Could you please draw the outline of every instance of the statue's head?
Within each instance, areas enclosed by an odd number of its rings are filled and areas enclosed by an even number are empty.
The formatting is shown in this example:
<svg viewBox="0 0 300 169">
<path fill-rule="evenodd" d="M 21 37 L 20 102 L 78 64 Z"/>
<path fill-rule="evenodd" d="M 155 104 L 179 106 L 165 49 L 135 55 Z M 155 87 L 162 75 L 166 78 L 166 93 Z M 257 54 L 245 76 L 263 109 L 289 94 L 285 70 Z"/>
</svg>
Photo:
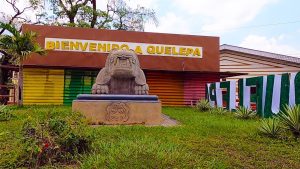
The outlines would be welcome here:
<svg viewBox="0 0 300 169">
<path fill-rule="evenodd" d="M 114 49 L 109 54 L 106 61 L 105 67 L 107 67 L 109 72 L 112 75 L 110 76 L 121 78 L 128 78 L 135 77 L 135 75 L 140 66 L 139 63 L 138 58 L 134 51 L 132 50 L 126 50 L 122 49 L 118 50 Z"/>
</svg>

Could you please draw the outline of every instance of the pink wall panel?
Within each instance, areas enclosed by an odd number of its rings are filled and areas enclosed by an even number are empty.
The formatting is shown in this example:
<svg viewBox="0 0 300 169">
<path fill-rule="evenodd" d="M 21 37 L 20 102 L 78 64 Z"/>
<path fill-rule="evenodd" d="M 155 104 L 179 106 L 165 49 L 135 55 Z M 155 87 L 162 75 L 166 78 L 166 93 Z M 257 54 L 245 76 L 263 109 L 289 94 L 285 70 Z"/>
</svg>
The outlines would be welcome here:
<svg viewBox="0 0 300 169">
<path fill-rule="evenodd" d="M 184 101 L 185 105 L 194 105 L 200 99 L 206 98 L 205 97 L 205 86 L 207 83 L 216 82 L 220 80 L 220 79 L 219 75 L 215 74 L 211 74 L 207 73 L 203 74 L 204 73 L 186 73 L 184 76 Z"/>
</svg>

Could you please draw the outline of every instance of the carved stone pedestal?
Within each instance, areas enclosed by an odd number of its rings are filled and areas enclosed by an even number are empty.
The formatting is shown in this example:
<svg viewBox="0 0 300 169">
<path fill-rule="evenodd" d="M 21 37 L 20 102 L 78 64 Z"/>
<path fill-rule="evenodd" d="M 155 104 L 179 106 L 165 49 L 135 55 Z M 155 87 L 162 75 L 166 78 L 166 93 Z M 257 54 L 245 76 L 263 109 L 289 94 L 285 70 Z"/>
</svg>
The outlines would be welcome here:
<svg viewBox="0 0 300 169">
<path fill-rule="evenodd" d="M 160 125 L 162 122 L 161 103 L 156 96 L 152 95 L 91 95 L 81 94 L 83 95 L 78 95 L 77 99 L 73 101 L 72 107 L 73 111 L 78 111 L 84 114 L 88 118 L 89 123 L 94 124 L 109 124 L 113 125 L 118 124 L 137 124 L 156 125 Z"/>
</svg>

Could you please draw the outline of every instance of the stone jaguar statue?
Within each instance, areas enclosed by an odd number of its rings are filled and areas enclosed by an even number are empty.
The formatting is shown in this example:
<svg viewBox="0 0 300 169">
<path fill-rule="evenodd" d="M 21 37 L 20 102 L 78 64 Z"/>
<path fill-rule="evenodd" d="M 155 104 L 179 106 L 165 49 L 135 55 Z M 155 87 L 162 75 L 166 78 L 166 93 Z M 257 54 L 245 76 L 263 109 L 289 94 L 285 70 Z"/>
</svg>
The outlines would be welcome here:
<svg viewBox="0 0 300 169">
<path fill-rule="evenodd" d="M 149 88 L 146 82 L 146 79 L 143 71 L 141 70 L 138 58 L 133 50 L 126 50 L 120 49 L 122 50 L 112 50 L 109 54 L 106 60 L 105 67 L 99 72 L 97 76 L 96 81 L 92 88 L 92 94 L 127 94 L 146 95 L 148 94 Z"/>
</svg>

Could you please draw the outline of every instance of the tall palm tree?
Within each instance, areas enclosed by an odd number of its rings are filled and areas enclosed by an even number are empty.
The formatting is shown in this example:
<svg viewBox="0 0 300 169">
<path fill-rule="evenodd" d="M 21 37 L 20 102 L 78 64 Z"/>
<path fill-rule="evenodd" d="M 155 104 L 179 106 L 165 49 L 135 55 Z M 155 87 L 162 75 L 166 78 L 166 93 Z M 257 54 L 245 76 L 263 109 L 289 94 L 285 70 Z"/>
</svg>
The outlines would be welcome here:
<svg viewBox="0 0 300 169">
<path fill-rule="evenodd" d="M 0 27 L 6 30 L 11 34 L 1 35 L 0 40 L 0 51 L 5 57 L 5 55 L 10 56 L 10 63 L 19 65 L 19 76 L 18 80 L 19 94 L 19 100 L 18 104 L 21 105 L 22 103 L 23 75 L 23 60 L 31 54 L 33 53 L 37 53 L 41 55 L 45 55 L 45 50 L 41 48 L 39 44 L 36 41 L 37 35 L 36 33 L 31 31 L 23 33 L 20 33 L 13 25 L 0 22 Z"/>
</svg>

